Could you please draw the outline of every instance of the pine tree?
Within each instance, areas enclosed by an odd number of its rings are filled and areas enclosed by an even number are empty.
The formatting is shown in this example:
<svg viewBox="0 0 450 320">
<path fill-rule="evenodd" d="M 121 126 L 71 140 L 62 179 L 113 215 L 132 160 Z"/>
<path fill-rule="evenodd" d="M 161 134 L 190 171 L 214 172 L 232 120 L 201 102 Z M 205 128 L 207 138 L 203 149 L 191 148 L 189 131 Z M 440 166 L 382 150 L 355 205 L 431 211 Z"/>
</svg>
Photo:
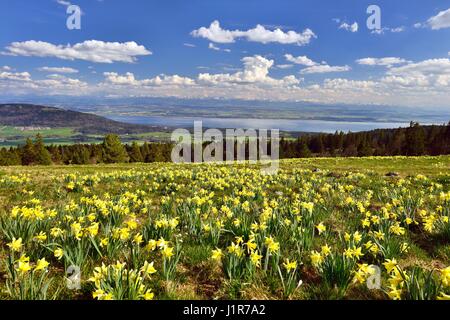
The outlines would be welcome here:
<svg viewBox="0 0 450 320">
<path fill-rule="evenodd" d="M 23 165 L 30 165 L 35 163 L 36 161 L 36 157 L 34 145 L 31 139 L 32 138 L 28 138 L 27 137 L 26 142 L 21 151 L 22 166 Z"/>
<path fill-rule="evenodd" d="M 73 150 L 71 161 L 72 164 L 89 164 L 90 162 L 90 154 L 91 154 L 89 149 L 88 146 L 79 144 L 73 146 L 74 152 Z"/>
<path fill-rule="evenodd" d="M 130 158 L 130 162 L 143 162 L 143 157 L 139 146 L 135 140 L 132 144 L 131 149 L 129 154 Z"/>
<path fill-rule="evenodd" d="M 306 158 L 311 157 L 311 152 L 306 143 L 307 142 L 303 142 L 300 149 L 299 153 L 299 157 L 302 158 Z"/>
<path fill-rule="evenodd" d="M 411 127 L 407 129 L 405 143 L 406 155 L 411 156 L 417 156 L 425 154 L 425 133 L 423 127 L 418 123 L 411 122 L 410 126 Z"/>
<path fill-rule="evenodd" d="M 35 153 L 36 159 L 36 163 L 40 165 L 49 165 L 52 163 L 51 158 L 51 156 L 49 152 L 45 147 L 41 134 L 37 134 L 34 146 Z"/>
<path fill-rule="evenodd" d="M 103 152 L 103 161 L 106 163 L 121 163 L 129 161 L 128 155 L 125 148 L 122 144 L 118 135 L 113 134 L 109 134 L 105 136 L 102 146 Z"/>
<path fill-rule="evenodd" d="M 149 146 L 148 142 L 144 142 L 144 143 L 141 147 L 140 149 L 143 160 L 143 161 L 147 162 L 147 157 L 150 152 Z"/>
<path fill-rule="evenodd" d="M 318 134 L 318 135 L 313 136 L 310 141 L 310 149 L 311 151 L 320 155 L 324 152 L 323 136 L 322 134 Z"/>
</svg>

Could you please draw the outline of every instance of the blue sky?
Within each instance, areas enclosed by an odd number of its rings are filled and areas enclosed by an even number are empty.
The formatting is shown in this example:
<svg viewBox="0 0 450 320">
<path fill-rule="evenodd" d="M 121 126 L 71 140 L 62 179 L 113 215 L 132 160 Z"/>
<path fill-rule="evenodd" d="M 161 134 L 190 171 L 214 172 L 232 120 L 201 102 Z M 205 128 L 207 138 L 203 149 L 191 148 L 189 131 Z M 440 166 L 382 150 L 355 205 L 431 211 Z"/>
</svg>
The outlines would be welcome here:
<svg viewBox="0 0 450 320">
<path fill-rule="evenodd" d="M 81 30 L 68 30 L 66 26 L 68 1 L 60 0 L 28 1 L 24 0 L 5 0 L 0 3 L 0 80 L 2 91 L 9 94 L 70 95 L 212 97 L 223 98 L 313 101 L 327 103 L 353 103 L 398 104 L 450 108 L 450 0 L 404 1 L 367 1 L 361 0 L 319 1 L 218 0 L 214 1 L 72 0 L 82 9 Z M 367 28 L 367 6 L 377 4 L 381 10 L 381 29 L 376 32 Z M 214 34 L 213 21 L 220 30 Z"/>
</svg>

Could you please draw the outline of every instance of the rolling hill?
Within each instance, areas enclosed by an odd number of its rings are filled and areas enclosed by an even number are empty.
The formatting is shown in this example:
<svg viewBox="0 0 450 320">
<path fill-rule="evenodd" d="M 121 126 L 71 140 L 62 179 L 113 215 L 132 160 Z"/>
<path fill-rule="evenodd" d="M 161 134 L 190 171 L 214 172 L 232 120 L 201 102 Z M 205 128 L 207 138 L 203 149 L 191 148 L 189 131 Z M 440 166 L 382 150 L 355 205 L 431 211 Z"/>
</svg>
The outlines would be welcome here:
<svg viewBox="0 0 450 320">
<path fill-rule="evenodd" d="M 131 124 L 111 120 L 97 115 L 45 106 L 29 104 L 0 104 L 0 125 L 4 126 L 25 127 L 71 128 L 82 134 L 105 134 L 109 133 L 122 134 L 136 134 L 157 131 L 161 128 L 156 126 Z"/>
</svg>

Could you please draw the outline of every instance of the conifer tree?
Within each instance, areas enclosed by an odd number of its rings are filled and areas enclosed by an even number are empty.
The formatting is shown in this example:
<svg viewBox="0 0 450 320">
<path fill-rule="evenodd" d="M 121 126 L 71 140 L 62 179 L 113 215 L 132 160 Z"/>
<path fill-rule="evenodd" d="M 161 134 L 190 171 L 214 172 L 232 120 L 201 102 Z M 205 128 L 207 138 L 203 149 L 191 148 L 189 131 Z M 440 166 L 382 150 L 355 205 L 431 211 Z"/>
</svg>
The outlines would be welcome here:
<svg viewBox="0 0 450 320">
<path fill-rule="evenodd" d="M 142 156 L 140 148 L 136 141 L 135 140 L 132 144 L 131 149 L 129 154 L 130 158 L 130 162 L 143 162 L 143 156 Z"/>
<path fill-rule="evenodd" d="M 45 147 L 42 136 L 38 133 L 36 136 L 36 138 L 34 146 L 36 161 L 37 164 L 42 165 L 49 165 L 52 163 L 51 158 L 51 156 L 49 152 Z"/>
<path fill-rule="evenodd" d="M 105 136 L 102 146 L 103 152 L 102 158 L 105 163 L 117 163 L 128 162 L 129 158 L 125 148 L 122 144 L 118 135 L 114 134 L 109 134 Z"/>
<path fill-rule="evenodd" d="M 34 145 L 31 139 L 32 138 L 27 138 L 25 144 L 22 148 L 21 153 L 22 165 L 30 165 L 35 163 L 36 162 L 36 158 Z"/>
</svg>

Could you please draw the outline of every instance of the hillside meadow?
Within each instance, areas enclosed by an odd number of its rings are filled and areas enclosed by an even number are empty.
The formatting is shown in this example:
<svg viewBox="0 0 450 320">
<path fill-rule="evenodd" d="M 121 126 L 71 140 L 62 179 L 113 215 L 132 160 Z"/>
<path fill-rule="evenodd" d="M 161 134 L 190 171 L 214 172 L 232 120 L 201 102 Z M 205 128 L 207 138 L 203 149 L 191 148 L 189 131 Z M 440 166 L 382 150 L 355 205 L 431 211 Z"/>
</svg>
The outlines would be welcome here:
<svg viewBox="0 0 450 320">
<path fill-rule="evenodd" d="M 450 299 L 450 156 L 422 157 L 314 158 L 281 160 L 278 174 L 264 175 L 258 166 L 244 163 L 234 165 L 150 163 L 72 166 L 0 167 L 0 299 L 366 299 Z"/>
</svg>

